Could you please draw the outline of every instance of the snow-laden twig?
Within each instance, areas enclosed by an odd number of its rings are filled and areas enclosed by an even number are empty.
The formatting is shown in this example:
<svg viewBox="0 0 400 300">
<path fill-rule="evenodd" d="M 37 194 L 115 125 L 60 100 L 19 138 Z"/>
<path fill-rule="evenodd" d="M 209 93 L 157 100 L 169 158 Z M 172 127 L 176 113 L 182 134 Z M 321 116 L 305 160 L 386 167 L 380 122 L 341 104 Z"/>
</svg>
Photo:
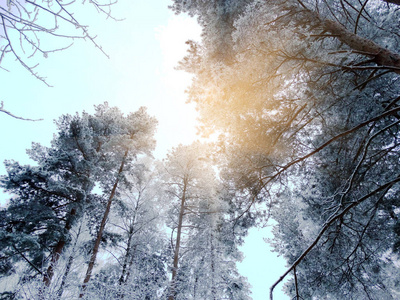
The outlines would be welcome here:
<svg viewBox="0 0 400 300">
<path fill-rule="evenodd" d="M 10 112 L 4 109 L 4 105 L 3 101 L 1 101 L 0 108 L 0 112 L 2 112 L 9 115 L 10 116 L 14 118 L 26 121 L 41 121 L 44 119 L 33 119 L 25 118 L 17 116 Z"/>
</svg>

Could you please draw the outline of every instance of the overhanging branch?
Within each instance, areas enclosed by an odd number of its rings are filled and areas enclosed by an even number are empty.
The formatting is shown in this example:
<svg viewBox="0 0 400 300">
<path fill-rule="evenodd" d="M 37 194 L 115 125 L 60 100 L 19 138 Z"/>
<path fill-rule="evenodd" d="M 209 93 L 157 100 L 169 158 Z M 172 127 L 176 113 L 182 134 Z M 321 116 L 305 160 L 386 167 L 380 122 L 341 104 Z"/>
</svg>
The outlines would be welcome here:
<svg viewBox="0 0 400 300">
<path fill-rule="evenodd" d="M 9 115 L 10 116 L 14 118 L 26 121 L 41 121 L 44 119 L 34 119 L 24 118 L 17 116 L 10 112 L 4 109 L 4 105 L 3 101 L 1 101 L 0 108 L 0 112 L 2 112 Z"/>
<path fill-rule="evenodd" d="M 350 204 L 339 213 L 335 212 L 331 216 L 324 224 L 317 236 L 314 240 L 308 247 L 297 259 L 278 280 L 271 286 L 270 291 L 270 300 L 273 300 L 273 290 L 291 271 L 295 269 L 306 256 L 317 244 L 324 234 L 333 223 L 337 220 L 341 218 L 350 210 L 371 197 L 376 194 L 383 191 L 383 194 L 386 194 L 392 186 L 400 181 L 400 175 L 391 181 L 381 186 L 355 201 Z"/>
</svg>

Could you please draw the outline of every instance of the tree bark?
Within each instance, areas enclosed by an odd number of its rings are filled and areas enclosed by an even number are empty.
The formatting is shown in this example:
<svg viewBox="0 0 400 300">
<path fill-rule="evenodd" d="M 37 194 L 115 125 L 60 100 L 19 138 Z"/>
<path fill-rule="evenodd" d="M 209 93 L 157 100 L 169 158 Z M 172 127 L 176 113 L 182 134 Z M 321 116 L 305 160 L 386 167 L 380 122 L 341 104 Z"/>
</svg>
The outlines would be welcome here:
<svg viewBox="0 0 400 300">
<path fill-rule="evenodd" d="M 64 237 L 59 240 L 52 253 L 51 256 L 50 264 L 48 268 L 46 273 L 44 274 L 43 281 L 45 285 L 45 287 L 49 287 L 51 283 L 52 279 L 54 275 L 54 269 L 61 255 L 63 250 L 66 243 L 66 241 L 65 237 Z M 73 208 L 70 213 L 64 229 L 67 232 L 69 232 L 72 226 L 72 219 L 76 214 L 76 210 L 77 209 Z"/>
<path fill-rule="evenodd" d="M 57 298 L 58 300 L 61 299 L 64 289 L 65 284 L 66 286 L 67 279 L 71 269 L 73 261 L 74 261 L 74 255 L 77 243 L 81 233 L 82 225 L 84 223 L 81 223 L 79 227 L 78 233 L 77 233 L 75 241 L 70 255 L 68 259 L 65 271 L 62 278 L 60 286 L 57 292 Z"/>
<path fill-rule="evenodd" d="M 124 260 L 122 268 L 122 272 L 119 280 L 119 284 L 121 285 L 125 282 L 126 282 L 125 276 L 127 272 L 127 270 L 131 255 L 131 243 L 133 235 L 133 225 L 131 225 L 129 230 L 129 234 L 127 244 L 127 248 L 125 254 Z"/>
<path fill-rule="evenodd" d="M 87 284 L 90 280 L 92 273 L 93 268 L 96 261 L 97 255 L 99 250 L 100 244 L 108 217 L 111 207 L 112 202 L 115 195 L 121 174 L 122 174 L 126 159 L 128 154 L 128 150 L 126 150 L 123 158 L 114 184 L 110 195 L 107 204 L 100 226 L 95 242 L 90 260 L 89 261 L 88 267 L 85 278 L 82 285 L 82 289 L 79 298 L 83 298 L 85 291 L 87 287 Z"/>
<path fill-rule="evenodd" d="M 54 275 L 54 269 L 58 261 L 62 254 L 64 248 L 66 244 L 66 238 L 63 236 L 57 243 L 53 250 L 51 255 L 50 264 L 46 272 L 43 277 L 43 281 L 45 285 L 45 288 L 49 287 L 51 283 L 52 279 Z M 64 231 L 67 234 L 71 230 L 74 218 L 77 212 L 76 208 L 72 208 L 67 219 L 65 224 Z M 89 193 L 92 188 L 88 180 L 86 181 L 83 186 L 85 193 Z M 83 199 L 78 198 L 78 203 L 82 203 Z"/>
<path fill-rule="evenodd" d="M 210 249 L 211 267 L 211 289 L 212 299 L 215 300 L 217 299 L 217 294 L 215 282 L 215 250 L 213 241 L 214 237 L 212 232 L 210 235 Z"/>
<path fill-rule="evenodd" d="M 72 265 L 74 258 L 72 254 L 71 254 L 68 259 L 68 260 L 65 272 L 64 272 L 60 286 L 57 292 L 57 299 L 61 299 L 64 289 L 65 284 L 72 266 Z"/>
<path fill-rule="evenodd" d="M 133 265 L 136 253 L 137 245 L 135 245 L 133 249 L 133 252 L 130 259 L 129 263 L 128 263 L 126 275 L 124 280 L 126 281 L 124 282 L 128 282 L 129 279 L 131 274 L 132 266 Z"/>
<path fill-rule="evenodd" d="M 128 278 L 127 274 L 129 274 L 128 269 L 130 268 L 133 257 L 131 254 L 132 247 L 131 247 L 133 235 L 134 235 L 134 227 L 136 223 L 136 218 L 139 207 L 139 199 L 136 204 L 136 205 L 132 218 L 131 217 L 132 222 L 129 227 L 128 235 L 127 248 L 125 252 L 124 262 L 123 263 L 122 272 L 119 280 L 119 284 L 121 285 L 126 282 Z M 136 245 L 134 251 L 135 252 L 136 250 Z"/>
<path fill-rule="evenodd" d="M 187 184 L 187 180 L 186 178 L 184 179 L 183 190 L 181 199 L 181 203 L 178 223 L 177 234 L 175 246 L 172 274 L 171 283 L 168 299 L 169 300 L 175 300 L 176 296 L 176 277 L 178 269 L 179 257 L 180 245 L 181 239 L 181 235 L 183 222 L 183 218 L 185 209 L 186 195 Z"/>
<path fill-rule="evenodd" d="M 338 40 L 347 45 L 352 49 L 361 52 L 365 55 L 372 58 L 375 63 L 381 66 L 387 67 L 391 67 L 396 73 L 400 74 L 400 55 L 397 53 L 383 47 L 379 45 L 371 40 L 362 37 L 349 31 L 342 25 L 337 22 L 328 19 L 321 21 L 326 30 L 333 34 Z"/>
<path fill-rule="evenodd" d="M 371 40 L 360 36 L 348 30 L 341 24 L 335 21 L 329 19 L 325 19 L 317 12 L 309 9 L 304 5 L 302 5 L 306 14 L 313 20 L 318 20 L 324 30 L 331 33 L 337 39 L 351 48 L 351 49 L 371 58 L 374 62 L 380 66 L 388 68 L 399 74 L 400 74 L 400 54 L 385 48 Z M 400 0 L 384 1 L 389 2 L 400 5 Z"/>
<path fill-rule="evenodd" d="M 394 4 L 399 5 L 400 5 L 400 0 L 384 0 L 385 2 Z"/>
</svg>

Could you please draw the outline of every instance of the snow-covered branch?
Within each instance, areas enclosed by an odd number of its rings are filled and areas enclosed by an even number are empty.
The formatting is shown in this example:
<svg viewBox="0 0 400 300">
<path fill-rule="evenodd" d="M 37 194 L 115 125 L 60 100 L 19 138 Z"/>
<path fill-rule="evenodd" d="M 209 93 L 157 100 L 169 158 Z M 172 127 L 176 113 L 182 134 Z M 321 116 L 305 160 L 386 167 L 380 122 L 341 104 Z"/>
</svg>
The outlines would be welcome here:
<svg viewBox="0 0 400 300">
<path fill-rule="evenodd" d="M 14 114 L 4 109 L 4 105 L 3 101 L 1 101 L 0 108 L 0 112 L 2 112 L 14 118 L 26 121 L 40 121 L 44 119 L 33 119 L 25 118 L 17 116 Z"/>
</svg>

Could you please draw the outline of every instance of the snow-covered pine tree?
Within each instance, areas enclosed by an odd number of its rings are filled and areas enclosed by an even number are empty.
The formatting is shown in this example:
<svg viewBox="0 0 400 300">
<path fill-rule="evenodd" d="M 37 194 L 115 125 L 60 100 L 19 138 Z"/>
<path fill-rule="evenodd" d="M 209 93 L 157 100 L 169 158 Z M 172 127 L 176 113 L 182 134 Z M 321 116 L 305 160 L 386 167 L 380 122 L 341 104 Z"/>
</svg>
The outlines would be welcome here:
<svg viewBox="0 0 400 300">
<path fill-rule="evenodd" d="M 167 223 L 171 230 L 171 242 L 174 253 L 172 262 L 170 287 L 167 292 L 168 299 L 222 299 L 226 298 L 239 299 L 248 299 L 249 291 L 247 281 L 237 273 L 236 263 L 241 257 L 237 247 L 236 237 L 233 233 L 233 223 L 229 216 L 229 206 L 221 195 L 220 186 L 213 167 L 211 145 L 196 142 L 187 146 L 181 145 L 172 149 L 163 163 L 162 170 L 166 191 L 169 195 L 171 203 Z"/>
<path fill-rule="evenodd" d="M 37 165 L 33 166 L 23 166 L 11 161 L 6 163 L 8 175 L 1 177 L 2 188 L 14 195 L 7 208 L 1 211 L 2 217 L 1 235 L 3 272 L 12 276 L 12 266 L 27 265 L 28 274 L 23 276 L 23 282 L 42 277 L 45 287 L 50 286 L 56 264 L 66 247 L 71 243 L 70 230 L 76 221 L 86 215 L 93 220 L 98 220 L 99 215 L 106 219 L 107 205 L 103 199 L 107 197 L 109 205 L 115 195 L 118 182 L 127 183 L 124 173 L 134 166 L 134 162 L 138 155 L 147 154 L 154 146 L 153 135 L 156 121 L 148 116 L 144 107 L 126 117 L 116 108 L 110 108 L 107 103 L 95 107 L 96 111 L 94 115 L 85 114 L 72 116 L 64 115 L 57 122 L 58 132 L 49 148 L 36 144 L 27 152 Z M 92 192 L 95 186 L 103 190 L 103 197 Z M 95 255 L 91 255 L 93 264 Z"/>
<path fill-rule="evenodd" d="M 204 28 L 202 43 L 191 42 L 190 52 L 182 62 L 181 68 L 194 73 L 195 78 L 189 92 L 189 99 L 196 103 L 201 115 L 204 132 L 216 132 L 220 134 L 221 151 L 227 154 L 232 181 L 239 191 L 246 188 L 254 201 L 264 200 L 273 212 L 273 217 L 278 221 L 275 244 L 279 252 L 285 255 L 292 265 L 277 283 L 290 273 L 295 276 L 288 291 L 293 297 L 356 298 L 376 299 L 398 297 L 396 276 L 387 276 L 397 274 L 398 229 L 399 205 L 396 197 L 400 175 L 397 162 L 399 158 L 399 52 L 399 9 L 397 1 L 294 1 L 232 1 L 232 7 L 242 6 L 239 14 L 232 21 L 233 27 L 224 31 L 232 43 L 229 53 L 229 64 L 212 56 L 216 49 L 207 42 L 217 38 L 222 31 L 213 30 L 217 15 L 204 8 L 208 4 L 199 1 L 175 2 L 198 16 Z"/>
<path fill-rule="evenodd" d="M 115 200 L 104 236 L 115 236 L 114 243 L 109 243 L 106 248 L 105 255 L 109 257 L 98 274 L 96 274 L 85 297 L 99 299 L 103 297 L 107 299 L 158 299 L 167 285 L 167 270 L 165 265 L 170 256 L 168 241 L 164 226 L 166 203 L 160 188 L 160 182 L 154 167 L 154 161 L 147 157 L 136 162 L 135 167 L 127 177 L 130 185 L 120 189 L 119 195 Z"/>
</svg>

